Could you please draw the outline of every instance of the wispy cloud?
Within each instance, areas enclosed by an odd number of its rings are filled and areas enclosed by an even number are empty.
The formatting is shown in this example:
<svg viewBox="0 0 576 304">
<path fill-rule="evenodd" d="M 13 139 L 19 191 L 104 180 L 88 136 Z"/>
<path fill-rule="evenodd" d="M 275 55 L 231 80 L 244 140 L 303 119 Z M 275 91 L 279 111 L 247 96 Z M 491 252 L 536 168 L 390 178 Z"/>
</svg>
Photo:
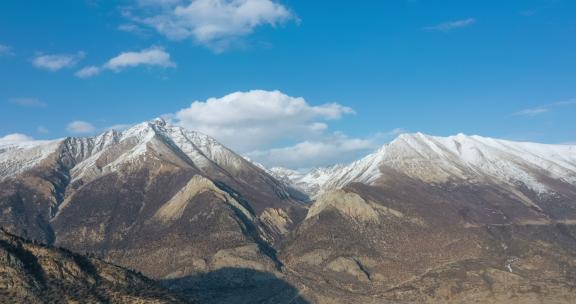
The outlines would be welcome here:
<svg viewBox="0 0 576 304">
<path fill-rule="evenodd" d="M 85 57 L 85 52 L 79 52 L 75 54 L 39 54 L 35 56 L 32 60 L 32 64 L 36 67 L 42 69 L 50 71 L 57 71 L 65 68 L 69 68 L 73 67 L 81 60 Z"/>
<path fill-rule="evenodd" d="M 537 10 L 531 9 L 527 10 L 524 10 L 519 12 L 520 15 L 525 17 L 529 17 L 533 16 L 537 14 Z"/>
<path fill-rule="evenodd" d="M 91 133 L 95 131 L 96 129 L 91 123 L 84 121 L 78 120 L 69 123 L 66 128 L 67 131 L 71 133 L 80 134 Z"/>
<path fill-rule="evenodd" d="M 37 98 L 22 97 L 20 98 L 13 98 L 9 99 L 10 102 L 19 106 L 26 107 L 33 107 L 42 108 L 47 106 L 47 103 Z"/>
<path fill-rule="evenodd" d="M 24 134 L 18 133 L 12 133 L 14 134 L 9 134 L 2 137 L 0 137 L 0 142 L 10 142 L 8 143 L 15 142 L 20 142 L 29 141 L 33 140 L 33 138 Z"/>
<path fill-rule="evenodd" d="M 576 99 L 570 99 L 568 100 L 551 103 L 544 105 L 536 107 L 531 108 L 523 109 L 512 114 L 512 115 L 517 116 L 534 117 L 546 113 L 550 112 L 554 110 L 559 107 L 562 107 L 576 105 Z"/>
<path fill-rule="evenodd" d="M 104 66 L 105 69 L 116 71 L 120 71 L 127 68 L 140 66 L 141 65 L 164 67 L 162 68 L 176 67 L 175 63 L 171 61 L 169 53 L 165 52 L 162 47 L 153 47 L 137 52 L 124 52 L 109 60 Z"/>
<path fill-rule="evenodd" d="M 97 75 L 100 74 L 101 70 L 101 68 L 96 66 L 88 66 L 78 70 L 75 74 L 75 76 L 79 78 L 89 78 Z"/>
<path fill-rule="evenodd" d="M 125 24 L 123 24 L 119 25 L 117 29 L 120 31 L 126 32 L 129 33 L 135 33 L 139 34 L 143 33 L 144 30 L 139 26 L 135 24 L 127 23 Z"/>
<path fill-rule="evenodd" d="M 171 56 L 162 47 L 154 46 L 137 52 L 124 52 L 110 59 L 104 64 L 100 66 L 88 66 L 81 69 L 76 72 L 75 75 L 80 78 L 87 78 L 95 76 L 106 70 L 117 72 L 130 68 L 141 66 L 153 66 L 165 68 L 172 68 L 177 66 L 171 59 Z"/>
<path fill-rule="evenodd" d="M 432 31 L 436 31 L 447 32 L 452 30 L 471 26 L 477 23 L 477 20 L 474 18 L 468 18 L 466 19 L 458 20 L 446 22 L 439 24 L 431 26 L 424 27 L 425 30 Z"/>
<path fill-rule="evenodd" d="M 340 162 L 344 155 L 356 155 L 366 153 L 374 148 L 374 143 L 371 139 L 351 138 L 341 134 L 335 134 L 322 139 L 313 141 L 309 140 L 300 142 L 292 146 L 254 151 L 247 153 L 248 157 L 266 165 L 271 167 L 276 166 L 288 167 L 297 169 L 329 165 Z"/>
<path fill-rule="evenodd" d="M 573 99 L 562 101 L 556 102 L 551 105 L 553 106 L 565 106 L 576 105 L 576 98 L 574 99 Z"/>
<path fill-rule="evenodd" d="M 13 55 L 13 53 L 12 48 L 7 45 L 1 44 L 0 45 L 0 57 L 3 56 Z"/>
<path fill-rule="evenodd" d="M 37 132 L 42 134 L 46 134 L 50 132 L 49 129 L 43 126 L 38 126 L 37 128 Z"/>
<path fill-rule="evenodd" d="M 513 115 L 518 116 L 529 116 L 531 117 L 539 115 L 545 113 L 549 112 L 550 110 L 549 108 L 539 107 L 535 108 L 524 109 L 517 112 L 513 113 Z"/>
<path fill-rule="evenodd" d="M 229 47 L 237 39 L 250 35 L 257 28 L 264 25 L 275 26 L 292 19 L 297 19 L 289 9 L 277 1 L 269 0 L 194 0 L 185 2 L 169 0 L 137 0 L 134 9 L 125 12 L 125 16 L 135 22 L 152 28 L 169 39 L 177 41 L 191 39 L 197 43 L 211 48 L 217 51 L 221 51 Z"/>
<path fill-rule="evenodd" d="M 353 138 L 339 132 L 332 133 L 315 140 L 306 140 L 290 146 L 253 151 L 245 154 L 247 157 L 270 167 L 278 166 L 296 169 L 300 169 L 344 163 L 360 158 L 382 146 L 386 142 L 399 135 L 406 132 L 404 129 L 398 128 L 390 131 L 377 133 L 375 135 L 363 138 Z"/>
<path fill-rule="evenodd" d="M 117 125 L 113 125 L 105 129 L 107 130 L 111 130 L 122 131 L 127 129 L 133 126 L 135 124 L 115 124 Z"/>
</svg>

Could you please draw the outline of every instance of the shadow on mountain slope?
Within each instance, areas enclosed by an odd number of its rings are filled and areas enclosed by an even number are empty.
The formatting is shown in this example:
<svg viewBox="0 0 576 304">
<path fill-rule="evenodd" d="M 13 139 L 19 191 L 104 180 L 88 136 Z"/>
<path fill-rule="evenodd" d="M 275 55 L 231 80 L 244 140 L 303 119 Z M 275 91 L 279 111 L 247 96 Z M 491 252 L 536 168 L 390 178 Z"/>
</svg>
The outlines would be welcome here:
<svg viewBox="0 0 576 304">
<path fill-rule="evenodd" d="M 223 268 L 215 271 L 203 274 L 174 279 L 167 279 L 162 281 L 162 283 L 174 289 L 176 289 L 190 295 L 200 303 L 213 304 L 227 303 L 246 304 L 259 303 L 263 304 L 267 303 L 282 304 L 308 304 L 309 302 L 301 296 L 299 290 L 287 282 L 271 273 L 244 268 Z"/>
</svg>

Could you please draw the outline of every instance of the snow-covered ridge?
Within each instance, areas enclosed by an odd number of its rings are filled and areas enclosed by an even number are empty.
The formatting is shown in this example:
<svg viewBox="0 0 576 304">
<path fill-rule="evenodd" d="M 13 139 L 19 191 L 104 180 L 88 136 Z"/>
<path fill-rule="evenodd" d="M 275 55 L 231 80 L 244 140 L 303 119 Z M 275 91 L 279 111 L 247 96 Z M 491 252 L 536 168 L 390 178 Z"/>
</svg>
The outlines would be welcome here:
<svg viewBox="0 0 576 304">
<path fill-rule="evenodd" d="M 259 170 L 251 163 L 219 143 L 214 139 L 204 134 L 167 124 L 161 117 L 153 120 L 138 124 L 122 132 L 118 132 L 113 136 L 108 135 L 109 131 L 94 138 L 86 139 L 95 145 L 99 142 L 107 142 L 98 146 L 113 146 L 121 152 L 116 152 L 117 156 L 103 166 L 95 166 L 96 162 L 104 158 L 112 158 L 108 154 L 112 153 L 114 149 L 93 149 L 94 153 L 80 162 L 71 172 L 75 179 L 83 178 L 89 175 L 95 175 L 94 168 L 98 168 L 99 172 L 108 172 L 115 171 L 119 167 L 129 164 L 137 164 L 148 159 L 156 157 L 154 151 L 164 151 L 159 153 L 167 157 L 166 153 L 170 153 L 181 162 L 190 164 L 200 170 L 218 174 L 234 174 L 242 170 Z M 107 138 L 108 140 L 99 140 L 99 138 Z"/>
<path fill-rule="evenodd" d="M 478 183 L 502 183 L 512 185 L 522 185 L 540 194 L 553 191 L 543 178 L 550 178 L 565 183 L 576 184 L 576 146 L 564 145 L 554 145 L 512 141 L 460 134 L 454 136 L 444 137 L 431 136 L 420 133 L 402 135 L 373 153 L 351 164 L 315 169 L 306 174 L 292 174 L 282 169 L 273 169 L 272 172 L 289 180 L 295 185 L 313 197 L 328 190 L 340 188 L 352 182 L 374 184 L 392 170 L 429 183 L 442 183 L 454 180 Z"/>
<path fill-rule="evenodd" d="M 288 189 L 286 185 L 277 181 L 265 170 L 253 164 L 207 135 L 180 127 L 167 124 L 163 119 L 155 119 L 132 126 L 132 127 L 123 131 L 110 130 L 93 137 L 70 137 L 53 141 L 24 141 L 14 142 L 0 141 L 0 179 L 15 176 L 36 166 L 53 154 L 55 160 L 64 160 L 69 167 L 71 182 L 81 181 L 86 183 L 108 173 L 140 168 L 143 166 L 163 163 L 192 168 L 200 173 L 217 180 L 231 178 L 247 184 L 258 182 L 274 188 L 277 193 L 283 193 Z"/>
<path fill-rule="evenodd" d="M 576 185 L 576 145 L 554 145 L 512 141 L 460 134 L 448 137 L 431 136 L 420 133 L 402 135 L 368 156 L 349 164 L 316 169 L 304 172 L 281 168 L 268 169 L 235 153 L 205 134 L 169 125 L 162 119 L 154 119 L 134 126 L 121 132 L 111 130 L 93 137 L 60 139 L 49 141 L 10 141 L 0 140 L 0 179 L 16 175 L 36 166 L 55 153 L 67 153 L 75 161 L 71 173 L 73 179 L 91 179 L 127 165 L 137 165 L 146 159 L 171 154 L 174 160 L 187 164 L 214 176 L 234 176 L 247 173 L 251 176 L 257 176 L 271 183 L 288 185 L 314 196 L 332 189 L 337 189 L 353 182 L 369 184 L 377 183 L 394 171 L 430 183 L 442 183 L 453 181 L 524 186 L 539 194 L 553 192 L 550 180 Z"/>
<path fill-rule="evenodd" d="M 0 140 L 0 180 L 23 172 L 38 165 L 44 160 L 57 151 L 62 139 L 58 139 L 54 140 L 42 140 L 10 141 Z"/>
</svg>

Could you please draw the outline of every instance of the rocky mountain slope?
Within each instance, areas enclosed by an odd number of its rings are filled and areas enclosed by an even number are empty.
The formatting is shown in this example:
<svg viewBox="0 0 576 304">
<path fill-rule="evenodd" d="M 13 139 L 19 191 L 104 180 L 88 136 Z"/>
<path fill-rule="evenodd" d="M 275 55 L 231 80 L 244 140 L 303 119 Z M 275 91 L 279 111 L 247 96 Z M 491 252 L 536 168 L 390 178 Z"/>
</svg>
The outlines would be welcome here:
<svg viewBox="0 0 576 304">
<path fill-rule="evenodd" d="M 110 131 L 95 137 L 19 143 L 0 142 L 0 226 L 27 237 L 92 254 L 140 271 L 169 285 L 200 297 L 205 303 L 251 302 L 307 303 L 570 303 L 576 293 L 576 147 L 515 142 L 472 136 L 435 137 L 417 133 L 403 135 L 374 153 L 351 164 L 319 169 L 304 173 L 280 168 L 266 169 L 239 156 L 207 136 L 156 120 L 137 125 L 123 132 Z"/>
<path fill-rule="evenodd" d="M 135 272 L 107 263 L 95 258 L 90 258 L 62 249 L 53 248 L 42 244 L 30 242 L 0 230 L 0 302 L 5 303 L 192 303 L 188 298 L 178 295 L 174 292 L 162 287 L 157 283 Z"/>
<path fill-rule="evenodd" d="M 156 279 L 170 279 L 196 275 L 225 267 L 246 267 L 274 272 L 282 268 L 282 263 L 277 258 L 274 246 L 305 214 L 304 195 L 280 182 L 264 171 L 205 135 L 165 124 L 163 120 L 159 119 L 137 125 L 123 132 L 109 131 L 91 138 L 68 138 L 52 141 L 0 143 L 0 205 L 3 211 L 0 217 L 0 225 L 12 232 L 25 237 L 68 248 L 78 252 L 90 252 L 124 266 L 136 269 Z"/>
<path fill-rule="evenodd" d="M 401 136 L 375 153 L 348 166 L 340 166 L 322 171 L 326 175 L 316 180 L 319 190 L 306 218 L 283 245 L 281 258 L 288 268 L 307 280 L 307 287 L 322 295 L 314 300 L 327 303 L 334 299 L 353 303 L 392 302 L 409 303 L 570 303 L 575 293 L 576 253 L 576 169 L 576 147 L 520 143 L 461 135 L 445 138 L 412 134 Z"/>
</svg>

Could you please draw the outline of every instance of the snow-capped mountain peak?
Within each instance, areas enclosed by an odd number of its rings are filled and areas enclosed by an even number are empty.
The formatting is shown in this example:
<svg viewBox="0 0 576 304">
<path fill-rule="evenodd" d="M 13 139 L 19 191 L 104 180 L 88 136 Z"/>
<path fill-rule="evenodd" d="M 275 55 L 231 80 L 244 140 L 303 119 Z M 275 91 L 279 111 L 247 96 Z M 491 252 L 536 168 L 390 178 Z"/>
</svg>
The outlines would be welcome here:
<svg viewBox="0 0 576 304">
<path fill-rule="evenodd" d="M 553 186 L 544 181 L 547 177 L 566 183 L 576 183 L 576 146 L 543 144 L 502 140 L 474 135 L 470 136 L 461 133 L 447 137 L 432 136 L 420 133 L 403 134 L 374 152 L 359 160 L 349 164 L 315 169 L 305 174 L 281 174 L 288 171 L 276 169 L 273 172 L 290 180 L 299 188 L 314 196 L 331 189 L 337 189 L 354 182 L 373 184 L 392 172 L 399 172 L 413 178 L 429 183 L 444 183 L 452 181 L 501 183 L 516 186 L 521 185 L 539 194 L 554 192 Z"/>
<path fill-rule="evenodd" d="M 123 177 L 135 172 L 145 171 L 155 175 L 167 170 L 182 170 L 203 176 L 214 181 L 237 187 L 249 187 L 271 199 L 292 197 L 297 200 L 307 200 L 306 195 L 275 179 L 268 171 L 257 166 L 226 147 L 210 136 L 178 126 L 169 124 L 164 119 L 159 118 L 137 124 L 123 131 L 109 130 L 93 137 L 72 137 L 51 141 L 40 141 L 0 142 L 0 180 L 16 176 L 45 163 L 47 167 L 63 170 L 62 174 L 75 189 L 109 174 L 116 173 Z"/>
</svg>

